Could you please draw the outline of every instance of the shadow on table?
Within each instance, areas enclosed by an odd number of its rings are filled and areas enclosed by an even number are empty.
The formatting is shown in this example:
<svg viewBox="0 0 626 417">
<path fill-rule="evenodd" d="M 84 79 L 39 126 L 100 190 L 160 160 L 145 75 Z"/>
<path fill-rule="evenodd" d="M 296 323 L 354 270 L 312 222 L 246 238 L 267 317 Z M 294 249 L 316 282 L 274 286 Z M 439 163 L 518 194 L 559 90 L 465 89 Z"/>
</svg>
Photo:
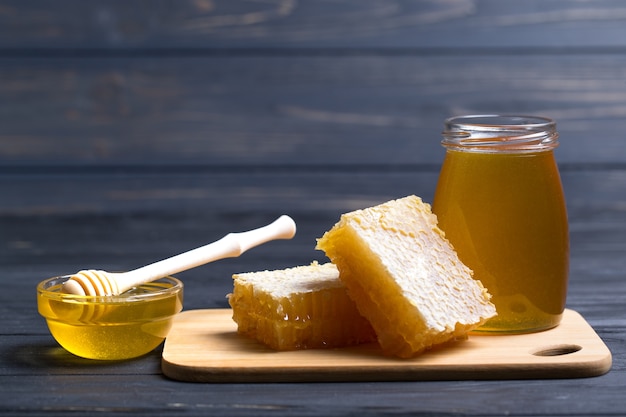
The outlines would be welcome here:
<svg viewBox="0 0 626 417">
<path fill-rule="evenodd" d="M 4 364 L 5 369 L 18 368 L 35 373 L 65 373 L 70 374 L 91 373 L 130 373 L 161 374 L 160 365 L 162 345 L 142 357 L 120 361 L 98 360 L 85 359 L 72 354 L 53 342 L 14 345 L 7 348 L 3 355 L 2 362 L 9 362 Z"/>
</svg>

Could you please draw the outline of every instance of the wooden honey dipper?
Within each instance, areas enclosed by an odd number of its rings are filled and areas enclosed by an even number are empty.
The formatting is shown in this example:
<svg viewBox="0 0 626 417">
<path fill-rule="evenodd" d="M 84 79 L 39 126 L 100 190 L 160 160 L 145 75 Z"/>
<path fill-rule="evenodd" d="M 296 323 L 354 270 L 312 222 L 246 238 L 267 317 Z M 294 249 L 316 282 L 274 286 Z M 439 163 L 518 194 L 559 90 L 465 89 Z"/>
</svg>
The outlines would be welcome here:
<svg viewBox="0 0 626 417">
<path fill-rule="evenodd" d="M 82 270 L 71 276 L 62 286 L 62 293 L 90 296 L 109 296 L 118 295 L 136 286 L 211 262 L 224 258 L 237 257 L 249 249 L 272 240 L 281 239 L 290 239 L 295 235 L 296 227 L 295 222 L 289 216 L 283 215 L 270 224 L 263 227 L 240 233 L 229 233 L 219 240 L 209 244 L 128 272 L 120 273 L 114 273 L 98 270 Z"/>
</svg>

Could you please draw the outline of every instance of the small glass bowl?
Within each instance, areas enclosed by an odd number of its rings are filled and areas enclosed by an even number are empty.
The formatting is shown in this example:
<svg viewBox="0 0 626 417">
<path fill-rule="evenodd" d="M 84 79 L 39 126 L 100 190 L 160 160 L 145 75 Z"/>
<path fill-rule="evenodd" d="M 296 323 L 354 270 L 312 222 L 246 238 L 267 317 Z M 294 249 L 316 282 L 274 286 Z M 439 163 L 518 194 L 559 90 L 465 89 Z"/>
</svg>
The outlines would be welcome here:
<svg viewBox="0 0 626 417">
<path fill-rule="evenodd" d="M 150 352 L 163 342 L 171 327 L 174 316 L 183 309 L 183 283 L 176 278 L 166 277 L 134 288 L 118 296 L 84 296 L 61 293 L 61 286 L 70 276 L 48 278 L 37 285 L 37 297 L 38 311 L 45 319 L 52 335 L 60 345 L 73 354 L 84 358 L 106 360 L 120 360 L 134 358 Z"/>
</svg>

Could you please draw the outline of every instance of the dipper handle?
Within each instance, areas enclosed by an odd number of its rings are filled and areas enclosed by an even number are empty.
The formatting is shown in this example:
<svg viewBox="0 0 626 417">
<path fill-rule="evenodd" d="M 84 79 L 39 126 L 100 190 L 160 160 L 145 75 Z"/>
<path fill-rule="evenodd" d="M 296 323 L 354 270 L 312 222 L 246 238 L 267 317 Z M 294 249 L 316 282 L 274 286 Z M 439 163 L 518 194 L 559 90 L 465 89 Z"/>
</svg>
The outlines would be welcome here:
<svg viewBox="0 0 626 417">
<path fill-rule="evenodd" d="M 202 265 L 225 258 L 237 257 L 249 249 L 272 240 L 281 239 L 291 239 L 295 234 L 296 227 L 294 222 L 289 216 L 283 215 L 272 223 L 263 227 L 244 232 L 234 233 L 229 233 L 222 238 L 214 242 L 164 260 L 121 274 L 125 276 L 119 282 L 119 291 L 122 293 L 135 286 Z"/>
<path fill-rule="evenodd" d="M 272 240 L 281 239 L 290 239 L 295 235 L 296 229 L 295 222 L 288 215 L 283 215 L 270 224 L 263 227 L 244 232 L 234 233 L 229 233 L 219 240 L 206 245 L 125 273 L 111 273 L 91 270 L 81 271 L 70 278 L 63 286 L 63 292 L 82 295 L 118 295 L 136 286 L 170 275 L 221 259 L 239 256 L 249 249 Z"/>
</svg>

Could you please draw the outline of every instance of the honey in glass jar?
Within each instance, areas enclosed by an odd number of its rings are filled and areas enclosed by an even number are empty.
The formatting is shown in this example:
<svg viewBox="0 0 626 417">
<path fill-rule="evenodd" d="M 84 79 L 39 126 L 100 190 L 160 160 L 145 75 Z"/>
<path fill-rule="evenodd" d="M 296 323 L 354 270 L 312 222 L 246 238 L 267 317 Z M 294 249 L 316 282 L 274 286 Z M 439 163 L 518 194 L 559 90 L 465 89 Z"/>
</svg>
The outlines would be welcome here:
<svg viewBox="0 0 626 417">
<path fill-rule="evenodd" d="M 566 206 L 559 173 L 553 151 L 559 145 L 555 122 L 548 118 L 528 116 L 477 115 L 456 117 L 446 120 L 442 143 L 446 150 L 433 204 L 440 226 L 464 263 L 474 271 L 474 278 L 479 279 L 492 295 L 498 315 L 479 328 L 478 332 L 507 333 L 524 333 L 549 329 L 559 324 L 566 301 L 569 264 L 569 239 Z"/>
</svg>

